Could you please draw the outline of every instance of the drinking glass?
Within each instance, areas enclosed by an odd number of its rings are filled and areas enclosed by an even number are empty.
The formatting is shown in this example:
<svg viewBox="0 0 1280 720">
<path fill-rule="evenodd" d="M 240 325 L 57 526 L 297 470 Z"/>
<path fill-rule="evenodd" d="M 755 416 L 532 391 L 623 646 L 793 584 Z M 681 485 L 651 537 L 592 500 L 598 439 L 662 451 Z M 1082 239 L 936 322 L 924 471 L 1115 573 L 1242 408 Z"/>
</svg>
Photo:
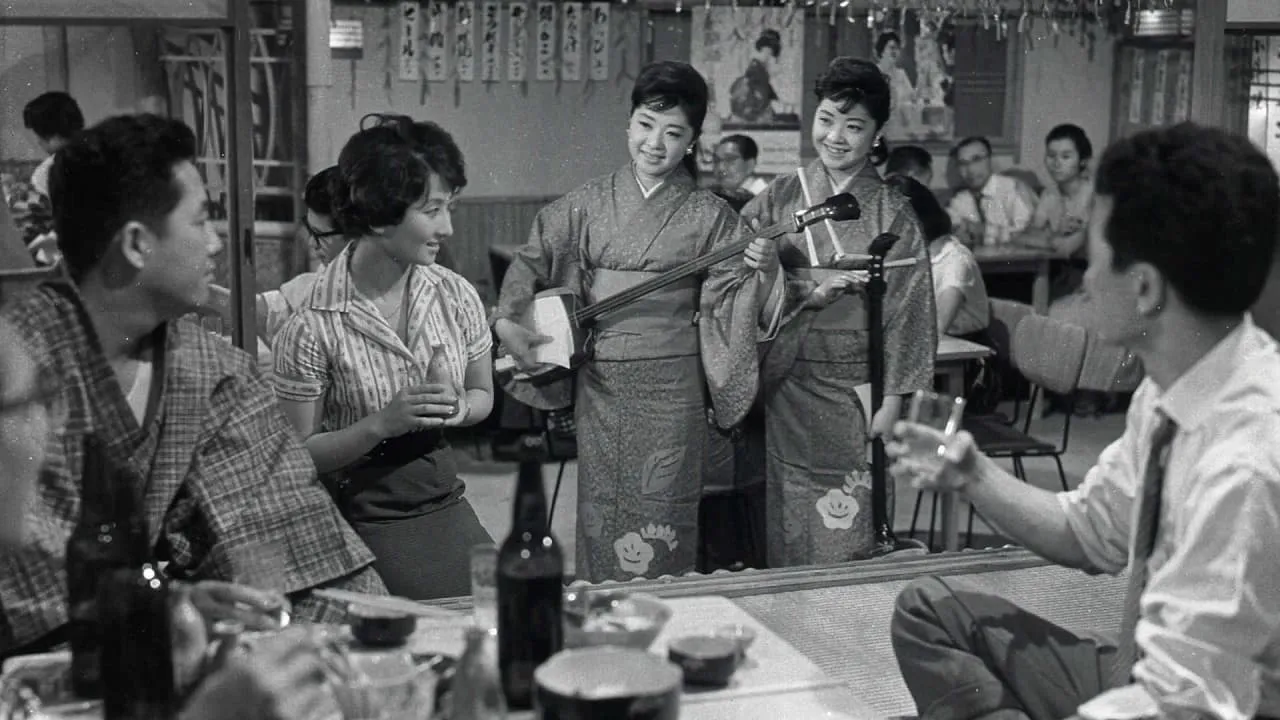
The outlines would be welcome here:
<svg viewBox="0 0 1280 720">
<path fill-rule="evenodd" d="M 965 403 L 964 398 L 923 390 L 913 395 L 908 414 L 907 422 L 931 429 L 932 433 L 915 433 L 909 443 L 911 449 L 910 460 L 916 467 L 917 482 L 926 477 L 933 481 L 942 470 L 945 442 L 960 429 Z"/>
<path fill-rule="evenodd" d="M 472 547 L 470 555 L 470 566 L 471 588 L 473 603 L 473 621 L 477 627 L 488 629 L 497 628 L 497 568 L 498 550 L 495 544 L 480 544 Z"/>
</svg>

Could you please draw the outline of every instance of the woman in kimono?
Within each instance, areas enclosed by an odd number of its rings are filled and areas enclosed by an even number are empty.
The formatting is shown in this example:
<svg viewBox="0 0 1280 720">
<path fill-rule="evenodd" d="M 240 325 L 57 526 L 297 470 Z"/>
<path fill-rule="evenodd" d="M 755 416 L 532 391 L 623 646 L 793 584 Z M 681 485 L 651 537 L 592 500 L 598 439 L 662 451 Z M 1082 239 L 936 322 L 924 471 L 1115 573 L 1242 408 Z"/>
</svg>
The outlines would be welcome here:
<svg viewBox="0 0 1280 720">
<path fill-rule="evenodd" d="M 872 519 L 867 426 L 855 386 L 869 382 L 865 272 L 850 271 L 841 256 L 865 254 L 873 240 L 884 232 L 899 236 L 887 260 L 915 260 L 914 265 L 886 269 L 887 291 L 884 299 L 885 401 L 872 422 L 872 432 L 886 433 L 900 414 L 903 396 L 931 386 L 936 339 L 935 309 L 927 244 L 907 198 L 884 184 L 872 157 L 885 154 L 881 134 L 890 113 L 890 90 L 883 73 L 871 62 L 842 57 L 834 59 L 816 81 L 817 106 L 810 136 L 818 158 L 795 175 L 781 176 L 742 209 L 743 218 L 754 227 L 766 226 L 840 192 L 852 193 L 861 207 L 860 219 L 811 226 L 810 232 L 784 236 L 778 250 L 787 283 L 780 324 L 763 360 L 761 390 L 766 417 L 768 546 L 769 567 L 849 561 L 869 555 L 877 544 Z"/>
<path fill-rule="evenodd" d="M 341 152 L 332 190 L 333 220 L 352 241 L 316 278 L 307 304 L 289 318 L 274 339 L 275 383 L 281 406 L 304 440 L 319 472 L 326 478 L 345 517 L 376 556 L 375 567 L 393 594 L 419 599 L 465 595 L 470 591 L 469 548 L 491 541 L 464 495 L 464 487 L 443 428 L 478 424 L 492 407 L 491 337 L 479 295 L 466 279 L 435 264 L 439 247 L 452 236 L 451 211 L 456 193 L 466 184 L 463 156 L 450 135 L 434 124 L 388 115 L 351 138 Z"/>
<path fill-rule="evenodd" d="M 543 409 L 559 409 L 575 403 L 579 459 L 576 576 L 592 581 L 683 573 L 694 569 L 699 540 L 698 509 L 711 434 L 707 415 L 709 390 L 716 422 L 728 428 L 745 416 L 756 386 L 759 295 L 769 287 L 738 258 L 711 269 L 712 283 L 688 277 L 598 320 L 593 358 L 570 381 L 539 388 L 515 380 L 506 388 L 521 402 Z M 496 335 L 522 368 L 533 367 L 531 347 L 543 340 L 517 322 L 539 290 L 568 287 L 592 304 L 743 237 L 740 220 L 723 200 L 694 183 L 692 154 L 707 107 L 707 85 L 687 63 L 661 62 L 646 67 L 635 82 L 627 137 L 631 162 L 609 175 L 591 181 L 541 210 L 528 240 L 507 269 L 494 321 Z"/>
</svg>

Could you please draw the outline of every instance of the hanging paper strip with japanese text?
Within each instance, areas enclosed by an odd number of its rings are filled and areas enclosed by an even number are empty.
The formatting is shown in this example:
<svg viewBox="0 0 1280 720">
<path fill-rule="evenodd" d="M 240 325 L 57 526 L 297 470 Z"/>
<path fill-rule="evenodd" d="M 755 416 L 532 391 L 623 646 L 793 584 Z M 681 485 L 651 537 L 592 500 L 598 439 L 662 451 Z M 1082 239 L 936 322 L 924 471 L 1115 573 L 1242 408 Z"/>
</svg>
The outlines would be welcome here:
<svg viewBox="0 0 1280 720">
<path fill-rule="evenodd" d="M 480 29 L 480 52 L 481 80 L 485 82 L 497 81 L 501 79 L 501 72 L 499 54 L 501 10 L 501 4 L 493 0 L 487 0 L 482 5 Z"/>
<path fill-rule="evenodd" d="M 589 79 L 596 82 L 609 80 L 610 28 L 610 7 L 608 2 L 590 2 L 591 23 L 590 29 L 589 64 Z"/>
<path fill-rule="evenodd" d="M 415 81 L 419 79 L 419 45 L 420 35 L 419 31 L 421 8 L 417 0 L 401 2 L 398 15 L 399 23 L 399 71 L 398 75 L 400 80 Z"/>
<path fill-rule="evenodd" d="M 458 79 L 465 82 L 473 81 L 475 77 L 475 3 L 470 0 L 464 0 L 456 3 L 456 14 L 454 38 L 454 45 L 455 67 Z"/>
<path fill-rule="evenodd" d="M 426 10 L 427 32 L 425 47 L 425 72 L 428 81 L 441 82 L 448 78 L 448 51 L 447 38 L 449 13 L 446 4 L 441 0 L 431 0 L 428 4 Z"/>
<path fill-rule="evenodd" d="M 580 81 L 582 73 L 583 11 L 583 4 L 579 2 L 565 2 L 562 6 L 562 19 L 561 56 L 562 78 L 567 81 Z"/>
<path fill-rule="evenodd" d="M 523 82 L 526 78 L 527 71 L 528 35 L 528 6 L 526 2 L 518 1 L 510 3 L 507 7 L 508 24 L 507 47 L 507 79 L 514 82 Z"/>
<path fill-rule="evenodd" d="M 557 33 L 557 3 L 545 0 L 540 0 L 537 4 L 535 62 L 535 79 L 541 81 L 556 80 L 555 58 Z"/>
</svg>

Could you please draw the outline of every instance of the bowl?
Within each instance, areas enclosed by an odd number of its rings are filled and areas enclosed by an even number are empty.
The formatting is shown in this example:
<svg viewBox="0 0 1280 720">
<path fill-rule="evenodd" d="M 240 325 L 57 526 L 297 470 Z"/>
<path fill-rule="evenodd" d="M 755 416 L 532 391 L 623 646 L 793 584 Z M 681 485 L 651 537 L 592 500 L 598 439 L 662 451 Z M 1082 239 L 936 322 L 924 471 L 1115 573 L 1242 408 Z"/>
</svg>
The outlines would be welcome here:
<svg viewBox="0 0 1280 720">
<path fill-rule="evenodd" d="M 372 647 L 395 647 L 404 644 L 416 628 L 416 617 L 407 614 L 355 605 L 348 607 L 348 616 L 352 634 L 361 644 Z"/>
<path fill-rule="evenodd" d="M 564 647 L 569 649 L 582 647 L 611 646 L 646 649 L 653 643 L 671 617 L 672 612 L 669 607 L 652 595 L 619 591 L 599 591 L 571 590 L 566 593 L 563 607 L 564 627 Z"/>
<path fill-rule="evenodd" d="M 676 720 L 679 716 L 681 670 L 664 659 L 640 649 L 617 647 L 593 647 L 562 651 L 535 669 L 535 717 L 562 720 L 597 720 L 604 718 L 623 720 Z"/>
<path fill-rule="evenodd" d="M 726 624 L 716 628 L 713 634 L 717 637 L 727 638 L 737 643 L 740 661 L 744 657 L 757 636 L 756 630 L 745 624 Z"/>
<path fill-rule="evenodd" d="M 727 638 L 710 635 L 692 635 L 673 639 L 668 647 L 668 658 L 682 669 L 685 683 L 697 686 L 722 687 L 728 684 L 739 663 L 739 646 L 737 642 Z"/>
<path fill-rule="evenodd" d="M 332 687 L 339 707 L 347 720 L 375 720 L 385 718 L 429 718 L 434 711 L 438 678 L 433 664 L 429 662 L 418 662 L 406 652 L 388 651 L 353 651 L 346 656 L 347 665 Z"/>
</svg>

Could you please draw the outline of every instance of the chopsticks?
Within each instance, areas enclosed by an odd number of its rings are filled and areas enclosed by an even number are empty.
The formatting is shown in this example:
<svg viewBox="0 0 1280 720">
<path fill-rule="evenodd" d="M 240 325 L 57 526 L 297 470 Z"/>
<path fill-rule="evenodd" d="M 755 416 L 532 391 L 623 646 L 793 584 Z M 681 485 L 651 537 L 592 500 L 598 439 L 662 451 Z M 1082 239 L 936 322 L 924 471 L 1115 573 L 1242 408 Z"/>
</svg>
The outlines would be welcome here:
<svg viewBox="0 0 1280 720">
<path fill-rule="evenodd" d="M 434 619 L 451 620 L 463 619 L 465 616 L 457 612 L 425 605 L 407 599 L 391 596 L 378 596 L 337 589 L 321 588 L 313 591 L 315 596 L 351 605 L 358 605 L 375 609 Z"/>
</svg>

